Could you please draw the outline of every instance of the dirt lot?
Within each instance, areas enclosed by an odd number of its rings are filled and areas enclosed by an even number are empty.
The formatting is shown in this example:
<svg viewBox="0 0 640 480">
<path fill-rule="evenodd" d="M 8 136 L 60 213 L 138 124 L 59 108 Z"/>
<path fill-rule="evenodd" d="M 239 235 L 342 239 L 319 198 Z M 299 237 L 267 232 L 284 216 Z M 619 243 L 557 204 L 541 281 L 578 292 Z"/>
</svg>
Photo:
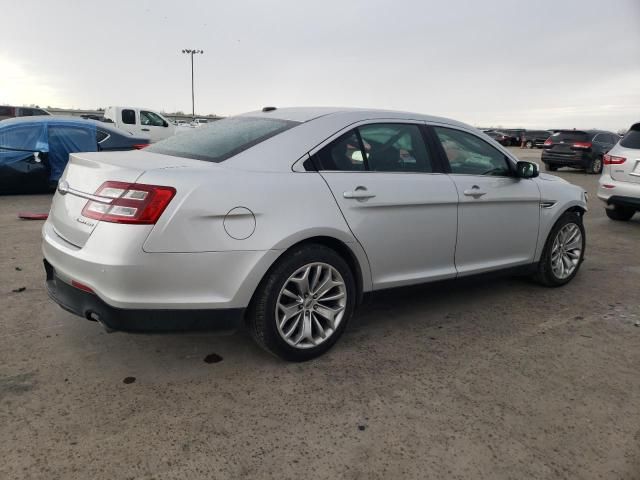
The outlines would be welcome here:
<svg viewBox="0 0 640 480">
<path fill-rule="evenodd" d="M 562 170 L 559 175 L 588 189 L 592 205 L 586 221 L 588 239 L 587 258 L 576 280 L 562 289 L 545 289 L 520 279 L 474 280 L 384 292 L 363 307 L 338 345 L 326 357 L 304 364 L 286 364 L 262 353 L 243 332 L 226 337 L 208 334 L 156 335 L 107 334 L 96 324 L 71 316 L 49 301 L 44 290 L 39 235 L 41 223 L 17 220 L 18 210 L 48 210 L 49 196 L 0 196 L 0 479 L 34 479 L 351 478 L 355 479 L 444 478 L 577 478 L 640 479 L 640 326 L 640 214 L 627 224 L 609 221 L 594 193 L 598 178 L 579 172 Z M 522 158 L 539 158 L 539 151 L 516 151 Z"/>
</svg>

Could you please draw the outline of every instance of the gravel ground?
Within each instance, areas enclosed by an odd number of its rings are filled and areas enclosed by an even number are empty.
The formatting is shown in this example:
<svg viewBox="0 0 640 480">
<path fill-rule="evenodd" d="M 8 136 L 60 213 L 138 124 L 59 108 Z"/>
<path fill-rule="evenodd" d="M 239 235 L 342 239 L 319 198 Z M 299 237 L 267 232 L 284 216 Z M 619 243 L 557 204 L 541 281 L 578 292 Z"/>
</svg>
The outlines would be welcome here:
<svg viewBox="0 0 640 480">
<path fill-rule="evenodd" d="M 0 196 L 0 479 L 128 479 L 256 478 L 293 479 L 503 478 L 640 479 L 640 326 L 640 214 L 627 224 L 608 220 L 595 194 L 597 177 L 564 169 L 557 174 L 588 189 L 592 207 L 585 220 L 588 238 L 587 258 L 574 282 L 561 289 L 546 289 L 521 279 L 470 280 L 382 292 L 363 307 L 337 346 L 323 358 L 303 364 L 286 364 L 262 352 L 243 332 L 226 336 L 207 334 L 153 335 L 107 334 L 96 324 L 71 316 L 49 301 L 44 290 L 39 237 L 41 222 L 17 220 L 19 210 L 48 211 L 49 196 Z M 539 151 L 513 150 L 524 159 L 538 159 Z"/>
</svg>

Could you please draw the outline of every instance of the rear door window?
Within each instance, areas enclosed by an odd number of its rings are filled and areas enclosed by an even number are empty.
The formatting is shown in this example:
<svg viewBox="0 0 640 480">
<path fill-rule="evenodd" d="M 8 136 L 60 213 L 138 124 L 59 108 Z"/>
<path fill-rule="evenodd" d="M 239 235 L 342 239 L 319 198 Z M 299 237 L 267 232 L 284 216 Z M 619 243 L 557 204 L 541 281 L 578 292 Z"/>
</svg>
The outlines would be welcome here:
<svg viewBox="0 0 640 480">
<path fill-rule="evenodd" d="M 229 117 L 209 124 L 205 127 L 173 136 L 147 147 L 146 151 L 175 156 L 219 163 L 233 156 L 297 125 L 299 122 L 270 118 L 237 116 L 239 117 Z"/>
<path fill-rule="evenodd" d="M 121 113 L 122 121 L 125 124 L 136 124 L 136 118 L 135 111 L 131 109 L 123 109 Z"/>
<path fill-rule="evenodd" d="M 358 136 L 355 129 L 344 134 L 323 148 L 315 155 L 315 159 L 318 164 L 319 169 L 325 171 L 362 171 L 366 170 L 363 153 Z"/>
<path fill-rule="evenodd" d="M 432 162 L 422 136 L 420 129 L 417 125 L 393 123 L 381 124 L 364 125 L 357 130 L 360 134 L 367 159 L 367 168 L 371 171 L 402 172 L 424 172 L 429 173 L 433 172 Z"/>
<path fill-rule="evenodd" d="M 344 134 L 320 150 L 314 157 L 315 162 L 320 170 L 329 171 L 362 171 L 385 172 L 417 172 L 430 173 L 434 171 L 431 156 L 424 142 L 419 126 L 413 124 L 391 123 L 378 123 L 361 126 Z"/>
</svg>

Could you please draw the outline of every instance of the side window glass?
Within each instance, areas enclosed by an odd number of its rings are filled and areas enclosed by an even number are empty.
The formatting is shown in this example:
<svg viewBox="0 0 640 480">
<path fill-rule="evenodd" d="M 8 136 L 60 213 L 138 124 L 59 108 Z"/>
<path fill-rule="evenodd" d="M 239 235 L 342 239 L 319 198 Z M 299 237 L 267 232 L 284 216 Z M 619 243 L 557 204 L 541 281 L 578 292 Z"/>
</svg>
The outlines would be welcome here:
<svg viewBox="0 0 640 480">
<path fill-rule="evenodd" d="M 109 136 L 109 134 L 103 131 L 98 129 L 97 131 L 96 129 L 96 139 L 97 143 L 100 143 L 107 139 Z"/>
<path fill-rule="evenodd" d="M 418 125 L 390 123 L 386 123 L 366 125 L 358 128 L 363 142 L 367 158 L 368 169 L 372 171 L 395 172 L 433 172 L 433 166 L 419 128 Z"/>
<path fill-rule="evenodd" d="M 332 142 L 321 150 L 315 155 L 320 170 L 336 171 L 365 171 L 365 165 L 363 155 L 359 145 L 359 141 L 355 131 L 350 131 Z"/>
<path fill-rule="evenodd" d="M 150 126 L 155 126 L 164 127 L 164 120 L 160 116 L 153 112 L 145 111 L 140 111 L 140 117 L 141 125 Z"/>
<path fill-rule="evenodd" d="M 125 124 L 135 124 L 136 120 L 135 111 L 130 109 L 123 109 L 121 113 L 122 118 L 122 122 Z"/>
<path fill-rule="evenodd" d="M 456 174 L 477 175 L 510 176 L 509 164 L 504 154 L 476 136 L 459 130 L 441 127 L 433 127 L 445 152 L 451 168 L 451 173 Z"/>
</svg>

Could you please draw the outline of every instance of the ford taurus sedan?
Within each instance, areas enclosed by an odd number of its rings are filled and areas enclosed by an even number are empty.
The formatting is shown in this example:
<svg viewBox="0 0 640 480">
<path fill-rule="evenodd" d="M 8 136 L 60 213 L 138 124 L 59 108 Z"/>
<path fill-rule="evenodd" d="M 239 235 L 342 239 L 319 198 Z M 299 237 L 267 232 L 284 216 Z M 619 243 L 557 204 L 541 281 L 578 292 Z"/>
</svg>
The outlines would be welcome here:
<svg viewBox="0 0 640 480">
<path fill-rule="evenodd" d="M 160 142 L 141 151 L 73 153 L 60 181 L 42 237 L 49 295 L 66 310 L 116 330 L 134 331 L 233 328 L 245 324 L 261 347 L 287 360 L 306 360 L 322 354 L 338 340 L 365 292 L 505 270 L 529 273 L 545 286 L 561 286 L 578 273 L 585 251 L 585 233 L 582 219 L 587 207 L 585 191 L 562 180 L 539 172 L 536 164 L 518 161 L 505 149 L 475 129 L 457 121 L 411 113 L 350 109 L 311 108 L 269 109 L 223 119 L 202 128 Z"/>
</svg>

